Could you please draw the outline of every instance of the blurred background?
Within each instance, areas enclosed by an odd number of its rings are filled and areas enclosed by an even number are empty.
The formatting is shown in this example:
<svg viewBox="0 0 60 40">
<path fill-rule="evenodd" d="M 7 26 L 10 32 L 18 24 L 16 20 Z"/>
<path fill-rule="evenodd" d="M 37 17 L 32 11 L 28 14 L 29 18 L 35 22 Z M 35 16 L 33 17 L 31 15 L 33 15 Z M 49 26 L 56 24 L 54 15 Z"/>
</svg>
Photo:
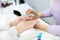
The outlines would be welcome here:
<svg viewBox="0 0 60 40">
<path fill-rule="evenodd" d="M 32 8 L 38 12 L 41 12 L 47 10 L 50 6 L 50 0 L 26 0 L 24 1 L 32 7 Z M 0 3 L 5 3 L 3 4 L 7 3 L 10 3 L 12 5 L 20 4 L 20 0 L 0 0 Z M 50 17 L 46 18 L 43 18 L 44 21 L 50 24 L 55 24 L 55 22 L 53 18 L 54 17 Z M 6 7 L 6 5 L 3 5 L 3 7 Z M 24 0 L 22 0 L 22 1 L 23 1 Z"/>
</svg>

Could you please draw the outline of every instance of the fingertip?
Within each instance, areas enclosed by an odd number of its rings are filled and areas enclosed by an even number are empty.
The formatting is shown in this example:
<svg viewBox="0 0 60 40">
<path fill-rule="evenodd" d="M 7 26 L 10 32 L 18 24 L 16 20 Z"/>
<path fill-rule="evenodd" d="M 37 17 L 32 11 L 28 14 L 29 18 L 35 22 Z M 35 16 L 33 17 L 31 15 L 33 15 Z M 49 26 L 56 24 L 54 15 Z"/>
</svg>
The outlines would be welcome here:
<svg viewBox="0 0 60 40">
<path fill-rule="evenodd" d="M 38 23 L 38 21 L 36 20 L 33 21 L 36 23 Z"/>
</svg>

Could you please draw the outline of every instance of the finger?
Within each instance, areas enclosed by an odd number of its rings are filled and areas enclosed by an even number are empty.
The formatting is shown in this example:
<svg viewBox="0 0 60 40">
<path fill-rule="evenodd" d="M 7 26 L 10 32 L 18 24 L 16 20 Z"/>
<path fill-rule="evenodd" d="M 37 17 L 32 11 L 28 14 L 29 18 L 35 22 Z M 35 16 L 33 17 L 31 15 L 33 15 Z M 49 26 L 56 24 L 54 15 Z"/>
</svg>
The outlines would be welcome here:
<svg viewBox="0 0 60 40">
<path fill-rule="evenodd" d="M 33 17 L 26 16 L 25 19 L 26 21 L 31 20 L 33 20 Z"/>
<path fill-rule="evenodd" d="M 31 10 L 29 9 L 25 12 L 27 13 Z"/>
<path fill-rule="evenodd" d="M 33 18 L 31 16 L 30 18 L 26 18 L 26 21 L 33 20 Z"/>
<path fill-rule="evenodd" d="M 24 18 L 24 16 L 20 16 L 19 15 L 18 20 L 23 20 Z"/>
<path fill-rule="evenodd" d="M 33 12 L 34 11 L 30 9 L 25 13 L 28 14 L 29 14 Z"/>
<path fill-rule="evenodd" d="M 33 26 L 34 25 L 37 23 L 37 20 L 33 20 L 31 21 L 27 21 L 25 22 Z"/>
<path fill-rule="evenodd" d="M 32 20 L 31 23 L 32 25 L 37 23 L 39 21 L 36 20 Z"/>
<path fill-rule="evenodd" d="M 31 13 L 33 11 L 31 10 L 30 9 L 28 13 Z"/>
<path fill-rule="evenodd" d="M 30 26 L 33 27 L 38 23 L 37 20 L 34 20 L 30 22 Z"/>
</svg>

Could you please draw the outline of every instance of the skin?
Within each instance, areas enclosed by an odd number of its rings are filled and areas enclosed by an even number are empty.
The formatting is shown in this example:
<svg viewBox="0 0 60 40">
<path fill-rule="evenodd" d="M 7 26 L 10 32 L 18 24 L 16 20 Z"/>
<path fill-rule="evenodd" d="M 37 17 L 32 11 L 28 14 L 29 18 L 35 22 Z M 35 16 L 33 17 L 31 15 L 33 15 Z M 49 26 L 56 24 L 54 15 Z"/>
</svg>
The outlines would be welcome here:
<svg viewBox="0 0 60 40">
<path fill-rule="evenodd" d="M 36 25 L 38 21 L 37 20 L 33 20 L 33 18 L 31 17 L 26 16 L 26 17 L 21 16 L 19 17 L 15 20 L 11 21 L 10 26 L 13 27 L 14 25 L 18 33 L 20 33 L 26 30 L 30 29 L 34 27 L 34 25 Z"/>
<path fill-rule="evenodd" d="M 29 14 L 34 14 L 35 16 L 31 18 L 31 17 L 28 18 L 28 17 L 21 18 L 21 20 L 19 20 L 19 18 L 14 21 L 11 22 L 11 24 L 13 24 L 12 26 L 15 26 L 16 27 L 16 29 L 20 33 L 26 30 L 34 27 L 47 32 L 48 25 L 47 24 L 42 24 L 36 21 L 37 18 L 43 18 L 44 17 L 44 14 L 42 12 L 38 14 L 35 11 L 31 10 L 30 9 L 26 11 L 26 13 L 28 16 Z M 57 2 L 57 0 L 53 0 L 55 4 Z M 28 23 L 26 24 L 26 23 Z M 27 19 L 26 19 L 27 18 Z M 34 21 L 35 20 L 35 21 Z"/>
<path fill-rule="evenodd" d="M 10 27 L 16 26 L 19 22 L 24 21 L 25 20 L 21 20 L 25 17 L 20 17 L 22 16 L 19 17 L 16 19 L 10 22 Z"/>
<path fill-rule="evenodd" d="M 36 28 L 47 32 L 47 29 L 48 25 L 46 24 L 42 24 L 38 22 L 34 27 Z"/>
<path fill-rule="evenodd" d="M 17 24 L 23 21 L 34 20 L 33 19 L 32 17 L 25 16 L 21 16 L 16 19 L 10 22 L 10 27 L 16 26 Z M 27 20 L 25 20 L 25 19 L 26 19 Z"/>
<path fill-rule="evenodd" d="M 34 17 L 30 17 L 26 16 L 27 17 L 23 16 L 25 17 L 21 16 L 19 17 L 15 20 L 11 21 L 10 25 L 12 28 L 14 25 L 18 33 L 20 33 L 26 30 L 34 27 L 39 29 L 42 30 L 46 31 L 47 33 L 47 29 L 48 25 L 45 24 L 41 25 L 41 23 L 39 23 L 36 19 L 44 16 L 43 13 L 38 14 L 34 11 L 29 9 L 26 13 L 27 13 L 31 14 L 29 13 L 33 13 L 35 16 Z M 26 23 L 27 23 L 27 24 L 26 25 Z M 27 14 L 27 15 L 28 15 L 28 14 Z"/>
<path fill-rule="evenodd" d="M 16 25 L 16 29 L 18 33 L 21 33 L 26 30 L 33 28 L 33 26 L 37 24 L 37 21 L 35 20 L 31 20 L 33 21 L 26 21 L 20 22 L 20 23 Z"/>
<path fill-rule="evenodd" d="M 33 19 L 42 18 L 44 17 L 44 14 L 42 12 L 40 13 L 39 14 L 34 11 L 29 9 L 29 10 L 26 11 L 27 16 L 29 14 L 34 14 L 35 16 L 34 15 Z M 47 29 L 48 25 L 44 24 L 42 26 L 42 24 L 38 22 L 35 26 L 35 28 L 38 28 L 39 29 L 47 32 Z"/>
<path fill-rule="evenodd" d="M 32 18 L 36 19 L 40 17 L 40 18 L 44 16 L 43 13 L 38 13 L 37 15 L 36 11 L 28 9 L 26 12 L 26 15 L 32 14 L 36 15 Z"/>
<path fill-rule="evenodd" d="M 35 28 L 37 28 L 41 30 L 47 31 L 47 29 L 48 25 L 45 24 L 41 25 L 41 23 L 39 23 L 36 19 L 40 17 L 41 17 L 45 16 L 42 14 L 44 13 L 38 14 L 34 11 L 29 9 L 26 13 L 28 12 L 28 13 L 32 13 L 36 16 L 32 17 L 25 16 L 27 17 L 23 16 L 25 17 L 21 16 L 19 17 L 15 20 L 11 21 L 10 26 L 12 26 L 10 27 L 15 26 L 16 29 L 18 33 L 20 33 L 26 30 L 33 28 L 35 25 Z M 27 15 L 28 15 L 29 14 L 27 14 Z"/>
<path fill-rule="evenodd" d="M 43 18 L 44 16 L 44 14 L 42 12 L 38 14 L 38 13 L 34 11 L 29 9 L 29 10 L 26 11 L 26 13 L 27 15 L 32 13 L 32 14 L 36 15 L 32 18 L 36 19 L 35 18 L 37 19 L 38 18 Z M 39 23 L 35 25 L 35 27 L 41 30 L 43 30 L 47 32 L 47 29 L 48 25 L 47 24 L 43 24 L 42 26 L 42 24 L 38 22 Z M 57 1 L 58 0 L 53 0 L 54 5 Z"/>
</svg>

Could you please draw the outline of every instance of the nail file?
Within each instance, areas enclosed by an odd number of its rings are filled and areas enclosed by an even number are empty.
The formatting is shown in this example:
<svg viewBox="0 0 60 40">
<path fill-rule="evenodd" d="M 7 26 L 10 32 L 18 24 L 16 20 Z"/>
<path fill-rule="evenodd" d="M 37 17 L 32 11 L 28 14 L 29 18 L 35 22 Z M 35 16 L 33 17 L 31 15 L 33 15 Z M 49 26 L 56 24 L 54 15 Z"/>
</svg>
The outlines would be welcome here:
<svg viewBox="0 0 60 40">
<path fill-rule="evenodd" d="M 32 14 L 27 15 L 30 17 L 34 17 L 36 15 Z"/>
</svg>

